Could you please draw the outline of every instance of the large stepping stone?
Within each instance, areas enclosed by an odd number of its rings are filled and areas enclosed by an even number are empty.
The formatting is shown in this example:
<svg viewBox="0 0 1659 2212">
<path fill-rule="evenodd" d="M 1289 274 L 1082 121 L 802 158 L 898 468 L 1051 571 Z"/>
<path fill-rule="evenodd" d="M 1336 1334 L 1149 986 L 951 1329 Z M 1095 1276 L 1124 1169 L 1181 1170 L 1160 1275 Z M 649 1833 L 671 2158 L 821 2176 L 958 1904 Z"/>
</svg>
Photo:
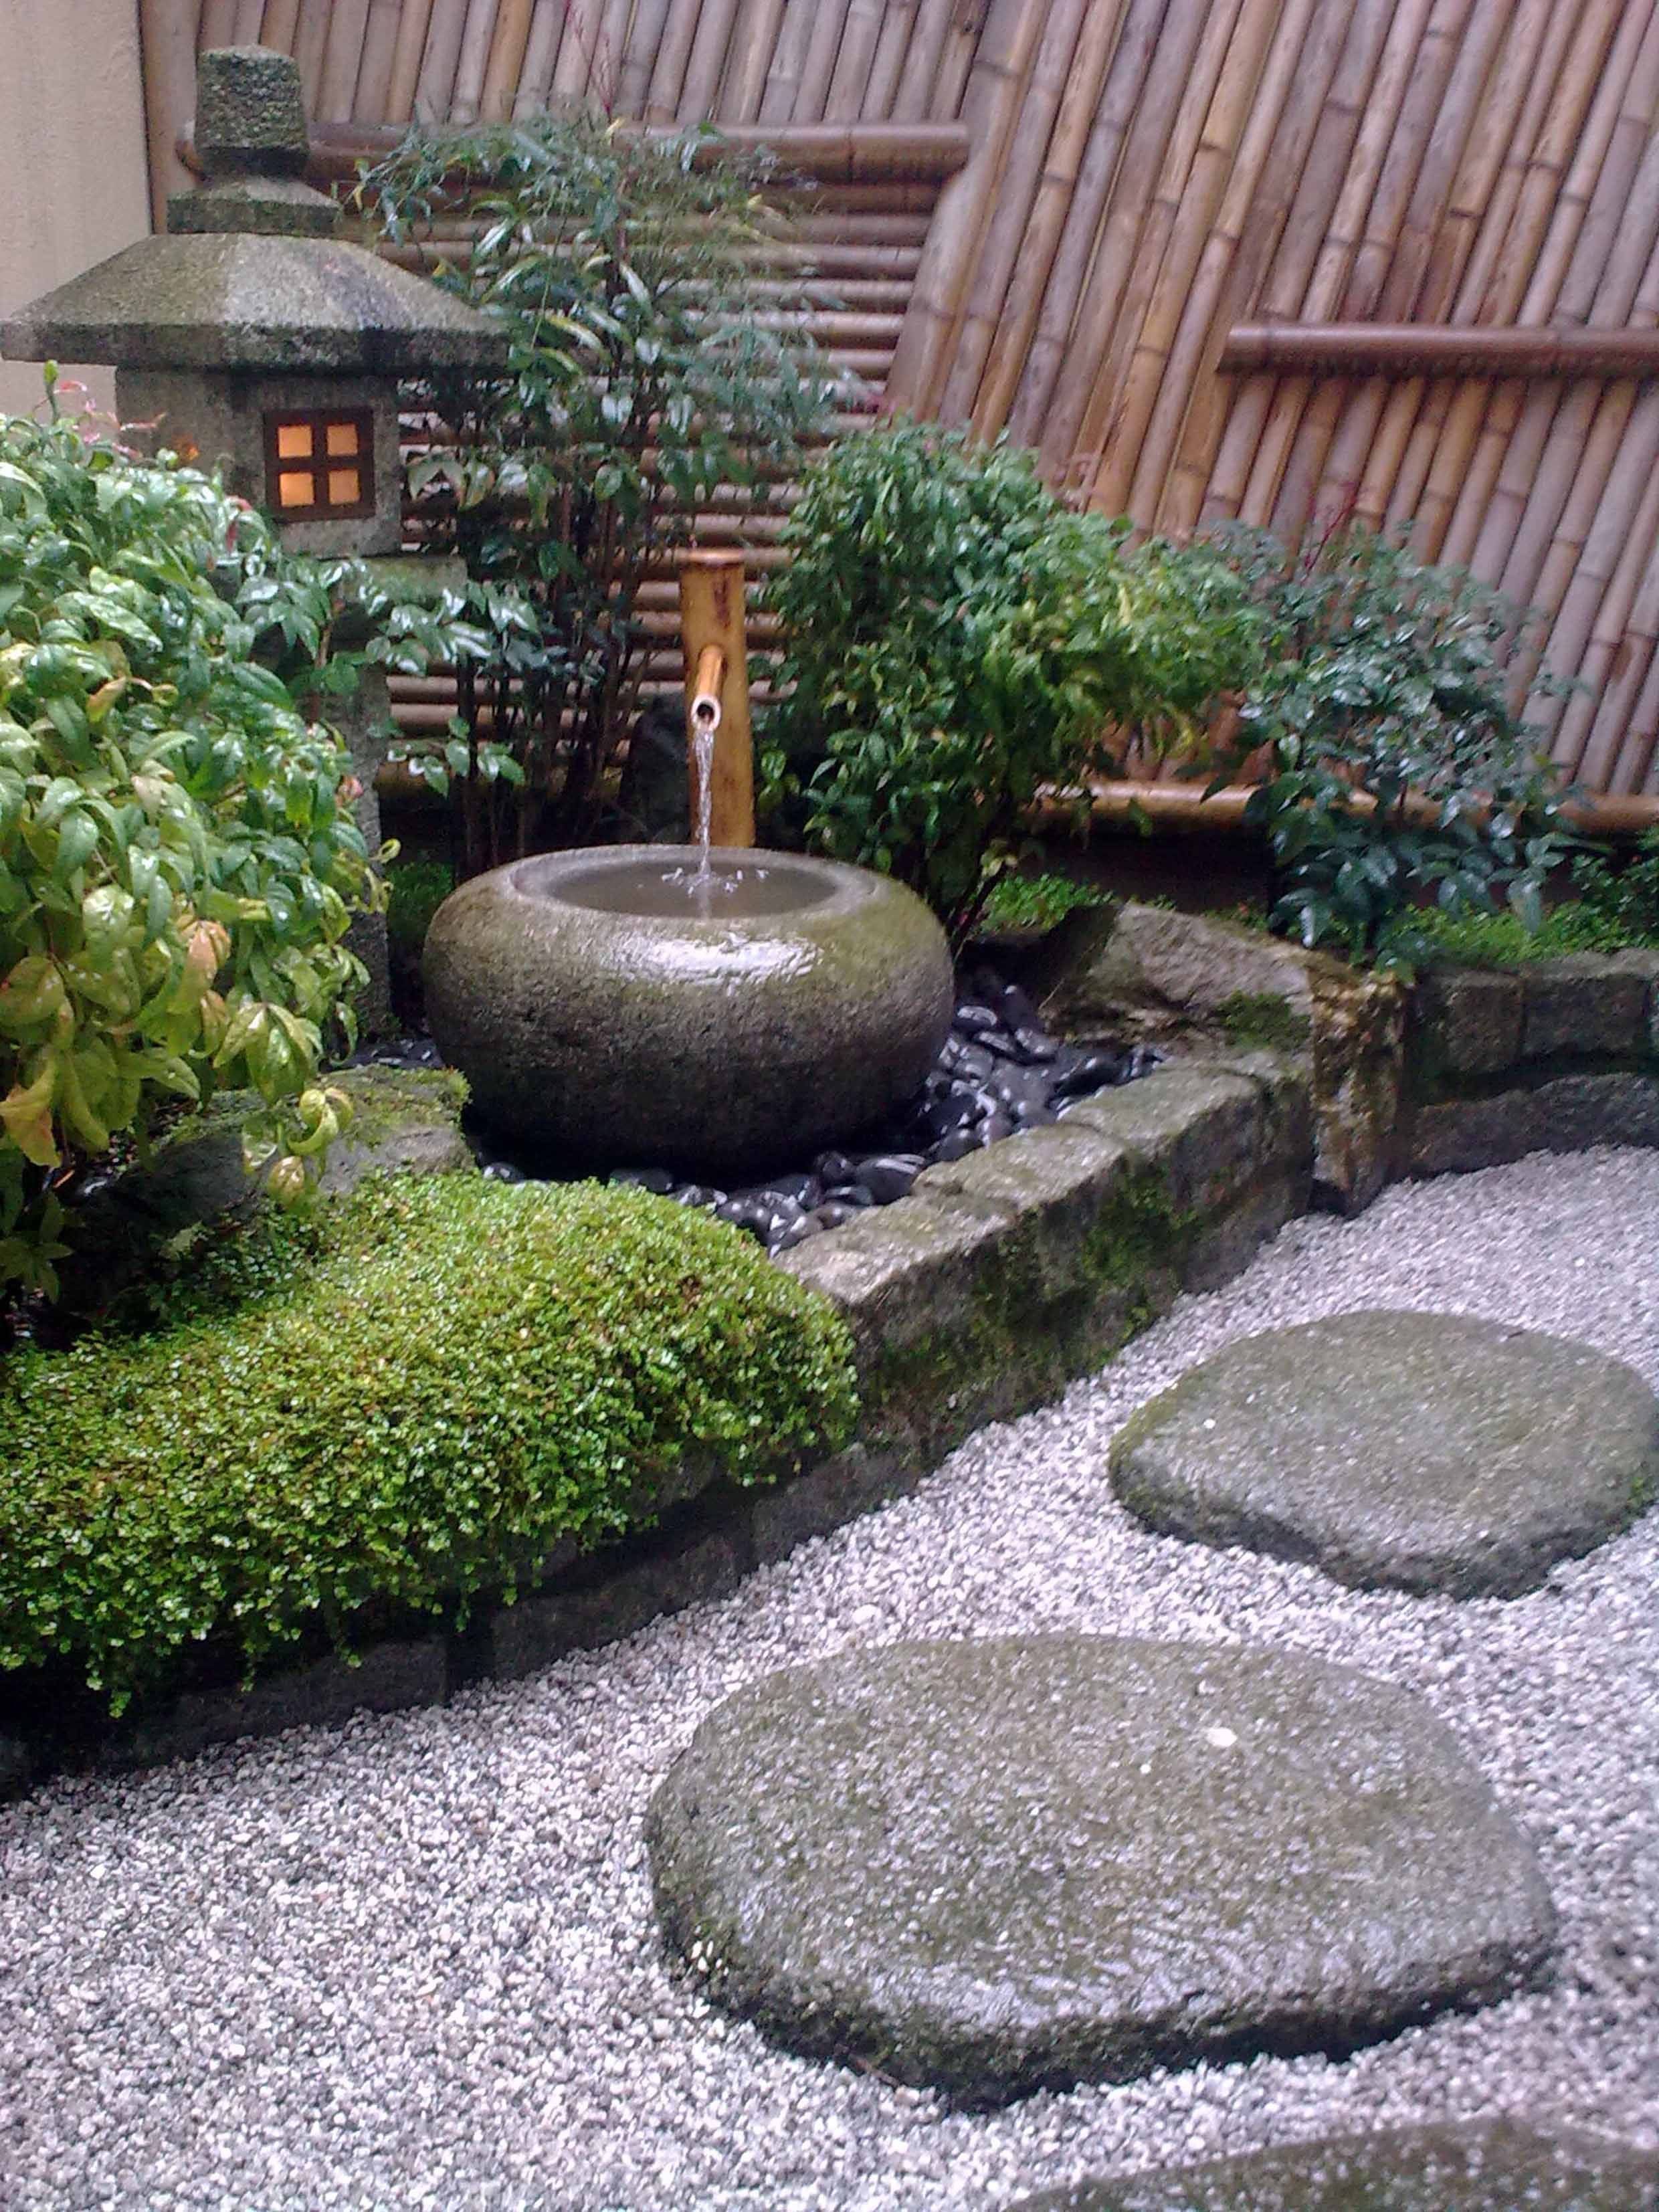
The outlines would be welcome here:
<svg viewBox="0 0 1659 2212">
<path fill-rule="evenodd" d="M 1020 2199 L 1010 2212 L 1653 2212 L 1659 2204 L 1659 2155 L 1573 2130 L 1545 2136 L 1510 2120 L 1413 2129 L 1291 2147 L 1177 2171 L 1095 2182 Z"/>
<path fill-rule="evenodd" d="M 1364 1310 L 1263 1334 L 1235 1343 L 1140 1409 L 1113 1443 L 1111 1483 L 1126 1507 L 1155 1533 L 1315 1563 L 1340 1582 L 1364 1589 L 1389 1587 L 1468 1598 L 1519 1595 L 1539 1586 L 1557 1561 L 1585 1554 L 1635 1519 L 1650 1498 L 1659 1470 L 1659 1401 L 1633 1370 L 1584 1346 L 1463 1316 Z"/>
<path fill-rule="evenodd" d="M 1010 2212 L 1653 2212 L 1659 2204 L 1659 2155 L 1576 2130 L 1543 2136 L 1511 2120 L 1410 2129 L 1280 2148 L 1199 2166 L 1083 2185 L 1020 2199 Z"/>
<path fill-rule="evenodd" d="M 734 1697 L 706 1718 L 655 1794 L 647 1826 L 658 1913 L 669 1946 L 706 1975 L 710 1996 L 799 2053 L 842 2060 L 973 2105 L 1234 2053 L 1351 2047 L 1448 2007 L 1491 2002 L 1527 1982 L 1550 1949 L 1554 1913 L 1529 1846 L 1449 1733 L 1414 1695 L 1340 1668 L 1267 1650 L 1054 1637 L 892 1645 L 777 1674 Z"/>
</svg>

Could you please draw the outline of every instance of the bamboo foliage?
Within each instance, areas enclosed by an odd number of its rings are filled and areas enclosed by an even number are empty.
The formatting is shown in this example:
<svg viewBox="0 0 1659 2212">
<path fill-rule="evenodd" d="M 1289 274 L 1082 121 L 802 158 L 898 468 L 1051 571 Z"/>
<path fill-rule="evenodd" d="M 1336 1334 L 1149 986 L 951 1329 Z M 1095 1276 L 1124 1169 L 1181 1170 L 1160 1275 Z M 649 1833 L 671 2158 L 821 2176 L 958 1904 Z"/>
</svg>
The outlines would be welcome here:
<svg viewBox="0 0 1659 2212">
<path fill-rule="evenodd" d="M 824 183 L 793 252 L 820 257 L 825 339 L 883 401 L 1028 442 L 1079 497 L 1176 532 L 1232 516 L 1294 533 L 1340 513 L 1411 530 L 1421 554 L 1459 562 L 1545 610 L 1544 656 L 1582 689 L 1534 702 L 1562 760 L 1599 788 L 1659 793 L 1659 380 L 1631 366 L 1476 375 L 1460 366 L 1224 368 L 1229 331 L 1239 325 L 1369 323 L 1607 330 L 1659 328 L 1659 0 L 139 0 L 156 203 L 185 179 L 172 151 L 193 106 L 191 57 L 197 46 L 253 37 L 296 54 L 318 122 L 345 126 L 495 118 L 584 96 L 624 116 L 787 128 L 966 124 L 970 153 L 962 170 L 854 167 Z M 1532 650 L 1516 653 L 1517 695 L 1537 672 Z M 741 522 L 712 514 L 709 533 L 723 544 Z"/>
</svg>

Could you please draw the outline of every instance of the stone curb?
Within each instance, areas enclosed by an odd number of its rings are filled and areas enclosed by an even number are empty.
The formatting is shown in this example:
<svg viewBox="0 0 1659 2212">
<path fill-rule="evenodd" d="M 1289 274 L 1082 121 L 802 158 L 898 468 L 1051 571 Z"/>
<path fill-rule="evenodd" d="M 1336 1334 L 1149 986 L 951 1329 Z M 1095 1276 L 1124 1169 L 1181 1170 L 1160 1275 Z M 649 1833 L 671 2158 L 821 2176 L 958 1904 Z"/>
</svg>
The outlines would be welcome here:
<svg viewBox="0 0 1659 2212">
<path fill-rule="evenodd" d="M 237 1686 L 187 1686 L 115 1723 L 91 1723 L 86 1698 L 53 1702 L 44 1675 L 32 1678 L 42 1710 L 27 1711 L 27 1677 L 12 1677 L 0 1726 L 0 1800 L 64 1765 L 113 1769 L 152 1765 L 235 1739 L 439 1703 L 481 1679 L 508 1679 L 632 1633 L 656 1617 L 729 1594 L 748 1572 L 908 1492 L 975 1426 L 1041 1405 L 1164 1312 L 1181 1289 L 1210 1290 L 1243 1268 L 1261 1244 L 1307 1206 L 1313 1164 L 1307 1081 L 1272 1054 L 1242 1053 L 1216 1063 L 1182 1062 L 1074 1108 L 1063 1122 L 924 1173 L 910 1198 L 869 1212 L 785 1256 L 791 1272 L 836 1300 L 852 1326 L 866 1396 L 860 1439 L 842 1453 L 770 1488 L 743 1489 L 708 1470 L 657 1527 L 558 1569 L 512 1603 L 477 1601 L 465 1626 L 404 1618 L 365 1638 L 356 1665 L 325 1652 Z"/>
</svg>

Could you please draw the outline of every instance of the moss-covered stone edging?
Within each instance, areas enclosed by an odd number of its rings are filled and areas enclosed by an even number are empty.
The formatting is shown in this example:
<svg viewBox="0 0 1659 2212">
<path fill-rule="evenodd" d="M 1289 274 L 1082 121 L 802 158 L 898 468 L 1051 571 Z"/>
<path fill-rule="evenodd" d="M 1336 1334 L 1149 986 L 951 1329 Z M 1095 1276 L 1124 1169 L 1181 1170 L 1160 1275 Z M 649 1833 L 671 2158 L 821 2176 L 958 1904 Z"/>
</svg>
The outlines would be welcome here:
<svg viewBox="0 0 1659 2212">
<path fill-rule="evenodd" d="M 204 1656 L 197 1676 L 112 1721 L 66 1677 L 35 1676 L 27 1740 L 0 1725 L 0 1797 L 65 1763 L 115 1768 L 155 1765 L 228 1740 L 441 1702 L 480 1680 L 525 1676 L 564 1655 L 626 1637 L 657 1616 L 729 1594 L 749 1571 L 908 1490 L 975 1425 L 1040 1405 L 1166 1310 L 1180 1290 L 1213 1288 L 1244 1267 L 1261 1243 L 1307 1206 L 1313 1150 L 1306 1078 L 1266 1054 L 1174 1066 L 1073 1109 L 1063 1122 L 924 1173 L 909 1198 L 863 1216 L 787 1255 L 791 1272 L 837 1302 L 853 1329 L 865 1402 L 858 1439 L 836 1456 L 768 1488 L 741 1488 L 713 1467 L 687 1471 L 656 1527 L 580 1557 L 566 1548 L 510 1604 L 475 1600 L 465 1625 L 413 1613 L 356 1620 L 355 1664 L 332 1653 L 320 1628 L 298 1656 L 240 1687 L 233 1664 Z M 15 1715 L 23 1683 L 14 1676 L 6 1703 Z"/>
<path fill-rule="evenodd" d="M 1659 951 L 1566 954 L 1502 970 L 1437 963 L 1409 983 L 1359 970 L 1227 921 L 1128 904 L 1047 975 L 1046 1014 L 1059 1025 L 1083 1036 L 1133 1032 L 1183 1051 L 1269 1042 L 1304 1068 L 1312 1088 L 1317 1200 L 1344 1212 L 1362 1211 L 1391 1179 L 1502 1164 L 1538 1150 L 1571 1152 L 1600 1143 L 1659 1145 Z"/>
</svg>

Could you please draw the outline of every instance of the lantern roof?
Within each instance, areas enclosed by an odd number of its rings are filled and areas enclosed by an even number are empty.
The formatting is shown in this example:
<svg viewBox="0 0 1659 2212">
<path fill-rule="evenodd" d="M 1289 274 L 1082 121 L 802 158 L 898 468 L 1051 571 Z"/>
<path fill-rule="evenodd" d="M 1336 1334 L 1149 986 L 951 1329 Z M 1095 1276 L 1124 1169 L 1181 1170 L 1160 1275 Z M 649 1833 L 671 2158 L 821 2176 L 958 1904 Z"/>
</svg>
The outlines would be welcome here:
<svg viewBox="0 0 1659 2212">
<path fill-rule="evenodd" d="M 301 180 L 308 143 L 298 68 L 290 57 L 258 47 L 228 47 L 204 52 L 198 66 L 196 143 L 206 181 L 170 199 L 167 231 L 134 244 L 0 321 L 0 349 L 9 358 L 107 363 L 124 369 L 206 369 L 393 376 L 445 370 L 486 370 L 504 365 L 507 343 L 500 325 L 422 278 L 337 235 L 338 207 Z"/>
</svg>

